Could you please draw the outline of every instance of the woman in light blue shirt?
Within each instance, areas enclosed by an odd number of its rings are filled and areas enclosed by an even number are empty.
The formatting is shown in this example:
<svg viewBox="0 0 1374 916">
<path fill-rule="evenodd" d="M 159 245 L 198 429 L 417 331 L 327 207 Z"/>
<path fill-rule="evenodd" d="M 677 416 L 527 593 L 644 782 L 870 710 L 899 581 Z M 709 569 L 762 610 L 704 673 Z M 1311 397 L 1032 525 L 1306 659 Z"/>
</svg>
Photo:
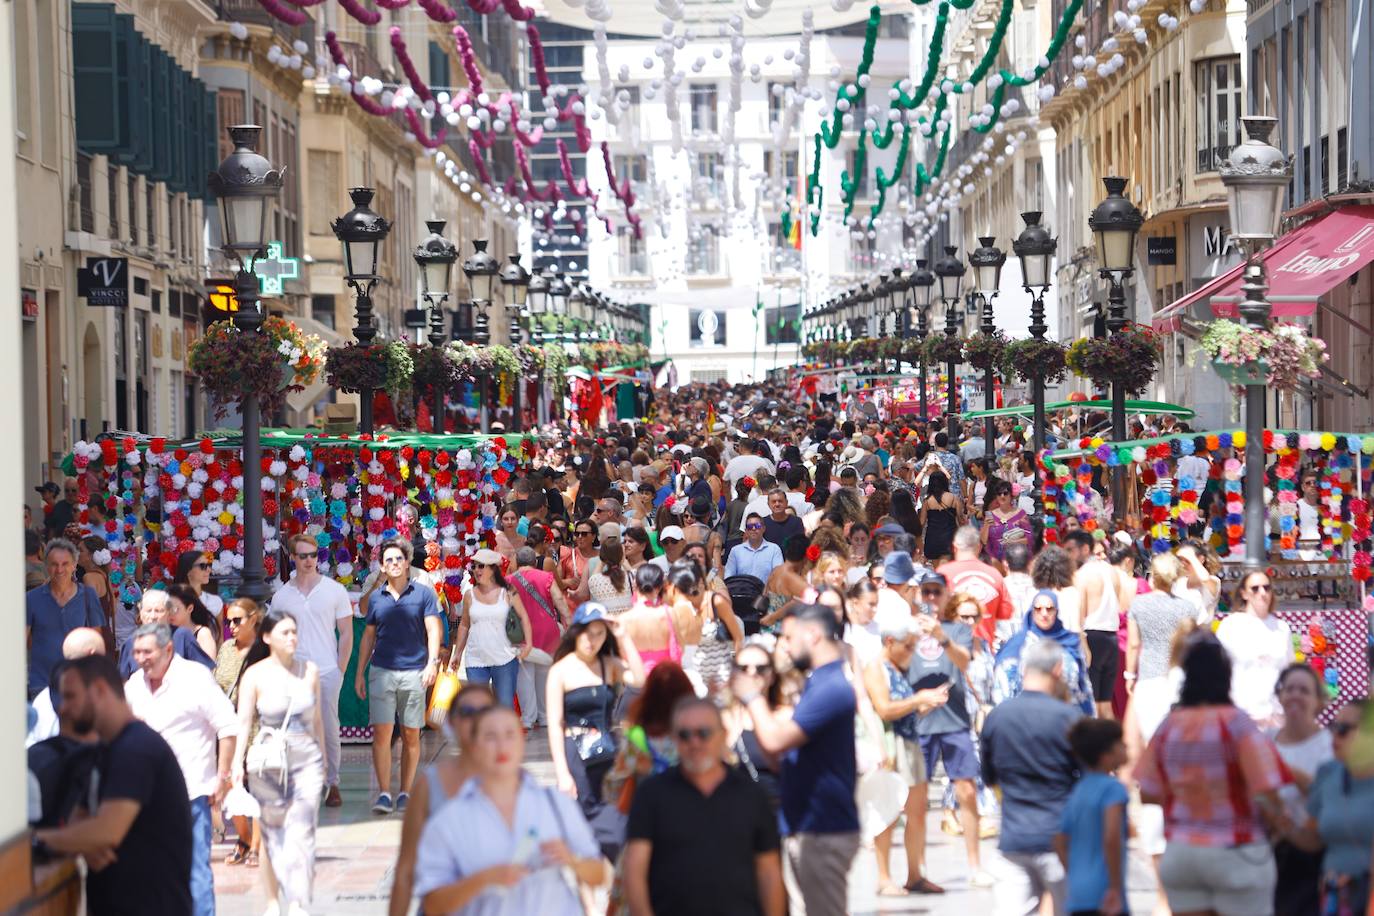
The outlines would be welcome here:
<svg viewBox="0 0 1374 916">
<path fill-rule="evenodd" d="M 577 804 L 565 795 L 539 785 L 523 771 L 524 737 L 518 715 L 508 707 L 494 706 L 478 714 L 473 727 L 474 755 L 478 771 L 429 822 L 422 835 L 415 872 L 415 891 L 426 914 L 460 916 L 513 916 L 536 913 L 546 916 L 580 916 L 579 884 L 601 885 L 611 872 Z"/>
</svg>

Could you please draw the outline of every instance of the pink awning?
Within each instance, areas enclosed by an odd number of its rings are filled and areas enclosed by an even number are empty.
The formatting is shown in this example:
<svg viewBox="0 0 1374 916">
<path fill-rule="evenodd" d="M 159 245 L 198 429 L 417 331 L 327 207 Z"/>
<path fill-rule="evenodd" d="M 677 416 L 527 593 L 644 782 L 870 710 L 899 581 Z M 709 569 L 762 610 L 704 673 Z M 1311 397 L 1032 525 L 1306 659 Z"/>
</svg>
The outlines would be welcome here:
<svg viewBox="0 0 1374 916">
<path fill-rule="evenodd" d="M 1318 298 L 1374 260 L 1374 205 L 1342 207 L 1283 236 L 1264 255 L 1269 285 L 1268 300 L 1273 304 L 1274 317 L 1307 316 L 1314 312 Z M 1194 304 L 1208 298 L 1214 317 L 1234 317 L 1241 299 L 1244 265 L 1240 264 L 1159 311 L 1152 318 L 1153 327 L 1160 332 L 1176 332 Z"/>
</svg>

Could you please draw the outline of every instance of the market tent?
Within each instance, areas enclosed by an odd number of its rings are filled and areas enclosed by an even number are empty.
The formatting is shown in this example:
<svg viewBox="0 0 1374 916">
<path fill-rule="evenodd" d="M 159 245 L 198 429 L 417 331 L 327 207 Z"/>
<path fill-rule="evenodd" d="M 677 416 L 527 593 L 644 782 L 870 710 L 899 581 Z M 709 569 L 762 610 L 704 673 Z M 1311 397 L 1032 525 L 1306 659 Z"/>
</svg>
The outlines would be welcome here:
<svg viewBox="0 0 1374 916">
<path fill-rule="evenodd" d="M 1127 400 L 1125 404 L 1127 412 L 1171 415 L 1186 419 L 1192 418 L 1196 414 L 1192 409 L 1166 402 L 1139 400 Z M 1032 416 L 1033 406 L 1029 404 L 1020 404 L 991 410 L 970 411 L 963 414 L 963 419 L 970 420 L 992 417 L 1017 416 Z M 1046 413 L 1066 409 L 1077 409 L 1110 411 L 1112 405 L 1111 401 L 1060 401 L 1045 404 Z"/>
</svg>

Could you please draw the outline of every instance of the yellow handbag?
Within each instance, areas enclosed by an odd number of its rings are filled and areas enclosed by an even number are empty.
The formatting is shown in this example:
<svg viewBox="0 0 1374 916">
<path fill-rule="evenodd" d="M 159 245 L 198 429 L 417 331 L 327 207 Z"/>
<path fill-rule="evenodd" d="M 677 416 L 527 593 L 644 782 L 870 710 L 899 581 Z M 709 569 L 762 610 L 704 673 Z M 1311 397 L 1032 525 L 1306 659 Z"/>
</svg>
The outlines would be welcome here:
<svg viewBox="0 0 1374 916">
<path fill-rule="evenodd" d="M 448 670 L 441 670 L 437 675 L 433 685 L 427 715 L 427 720 L 431 726 L 437 729 L 441 727 L 448 714 L 454 699 L 462 685 L 456 673 Z"/>
</svg>

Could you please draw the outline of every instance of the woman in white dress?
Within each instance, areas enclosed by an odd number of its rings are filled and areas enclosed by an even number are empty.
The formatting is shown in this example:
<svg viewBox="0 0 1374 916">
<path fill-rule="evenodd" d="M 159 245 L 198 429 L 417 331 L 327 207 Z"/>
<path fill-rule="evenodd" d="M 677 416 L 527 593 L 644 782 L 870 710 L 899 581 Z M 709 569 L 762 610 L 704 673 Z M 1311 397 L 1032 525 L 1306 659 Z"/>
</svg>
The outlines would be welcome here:
<svg viewBox="0 0 1374 916">
<path fill-rule="evenodd" d="M 1263 729 L 1271 730 L 1283 725 L 1283 714 L 1275 689 L 1280 674 L 1295 658 L 1291 629 L 1287 623 L 1273 616 L 1274 596 L 1272 581 L 1263 570 L 1255 570 L 1242 578 L 1232 605 L 1234 611 L 1223 619 L 1215 634 L 1227 651 L 1233 664 L 1232 701 L 1244 711 Z"/>
</svg>

